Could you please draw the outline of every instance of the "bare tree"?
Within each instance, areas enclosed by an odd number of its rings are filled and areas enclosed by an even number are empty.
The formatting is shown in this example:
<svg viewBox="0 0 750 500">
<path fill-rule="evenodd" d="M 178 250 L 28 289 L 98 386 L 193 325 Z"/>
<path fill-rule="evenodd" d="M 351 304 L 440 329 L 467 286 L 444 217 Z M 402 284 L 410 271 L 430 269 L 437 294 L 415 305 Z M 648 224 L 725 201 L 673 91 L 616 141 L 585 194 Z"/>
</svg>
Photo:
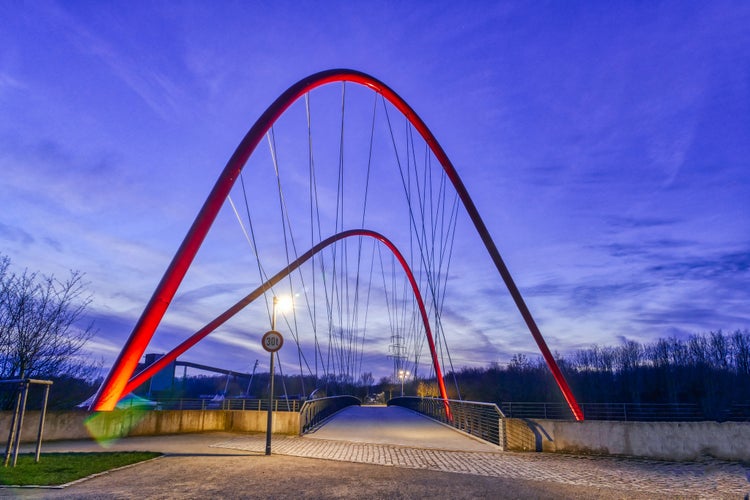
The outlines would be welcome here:
<svg viewBox="0 0 750 500">
<path fill-rule="evenodd" d="M 732 351 L 734 355 L 734 365 L 737 375 L 750 375 L 750 331 L 746 330 L 744 331 L 736 330 L 731 337 Z"/>
<path fill-rule="evenodd" d="M 731 350 L 730 337 L 723 334 L 721 330 L 710 333 L 709 343 L 710 347 L 710 363 L 714 368 L 722 370 L 729 370 L 731 361 Z"/>
<path fill-rule="evenodd" d="M 50 378 L 63 376 L 87 378 L 92 374 L 93 364 L 79 358 L 82 348 L 95 332 L 92 325 L 81 327 L 80 323 L 91 299 L 85 292 L 85 284 L 81 273 L 72 271 L 66 281 L 60 281 L 52 277 L 26 271 L 19 275 L 10 271 L 10 260 L 6 257 L 0 257 L 0 378 L 46 377 Z"/>
<path fill-rule="evenodd" d="M 360 385 L 367 388 L 369 395 L 369 391 L 370 387 L 374 384 L 374 378 L 372 374 L 372 372 L 363 372 L 360 377 Z"/>
</svg>

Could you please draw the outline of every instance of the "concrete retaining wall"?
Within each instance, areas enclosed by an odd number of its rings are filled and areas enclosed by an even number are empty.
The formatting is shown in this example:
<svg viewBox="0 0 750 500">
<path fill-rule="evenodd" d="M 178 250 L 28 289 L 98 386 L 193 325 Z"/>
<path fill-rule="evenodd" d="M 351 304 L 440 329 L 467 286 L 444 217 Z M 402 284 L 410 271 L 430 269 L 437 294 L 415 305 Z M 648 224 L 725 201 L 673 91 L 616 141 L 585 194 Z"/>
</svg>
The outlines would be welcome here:
<svg viewBox="0 0 750 500">
<path fill-rule="evenodd" d="M 667 460 L 693 460 L 705 457 L 736 461 L 750 461 L 750 423 L 736 422 L 639 422 L 587 421 L 583 422 L 548 420 L 504 419 L 503 424 L 507 451 L 537 451 L 585 454 L 633 456 Z M 77 411 L 48 412 L 44 432 L 44 441 L 87 438 L 108 439 L 120 437 L 216 431 L 265 432 L 267 415 L 265 411 L 249 410 L 168 410 L 164 411 L 119 411 L 96 413 Z M 298 435 L 300 427 L 300 414 L 295 412 L 274 412 L 273 433 Z M 35 442 L 40 412 L 30 411 L 25 415 L 22 442 Z M 0 412 L 0 439 L 6 442 L 12 416 L 12 412 Z"/>
<path fill-rule="evenodd" d="M 577 454 L 618 455 L 684 461 L 707 457 L 735 461 L 750 461 L 750 422 L 667 422 L 569 421 L 547 420 L 504 419 L 507 446 L 507 450 L 558 452 Z"/>
<path fill-rule="evenodd" d="M 266 432 L 267 412 L 252 410 L 192 410 L 136 411 L 127 410 L 120 411 L 94 413 L 79 411 L 56 411 L 47 413 L 44 429 L 44 441 L 91 438 L 108 439 L 129 436 L 137 436 L 216 431 Z M 300 429 L 299 412 L 274 412 L 272 433 L 297 435 Z M 39 421 L 39 411 L 30 411 L 25 414 L 22 435 L 22 442 L 35 442 L 37 434 Z M 12 418 L 12 412 L 0 412 L 0 438 L 6 443 Z"/>
</svg>

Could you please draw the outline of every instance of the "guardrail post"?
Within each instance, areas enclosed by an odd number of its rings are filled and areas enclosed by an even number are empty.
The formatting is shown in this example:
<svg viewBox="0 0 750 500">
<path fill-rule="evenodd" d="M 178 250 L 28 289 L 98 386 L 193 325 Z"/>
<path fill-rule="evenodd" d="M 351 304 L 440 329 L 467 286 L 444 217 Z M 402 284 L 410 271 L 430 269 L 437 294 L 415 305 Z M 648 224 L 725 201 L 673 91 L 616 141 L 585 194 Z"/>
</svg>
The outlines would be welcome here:
<svg viewBox="0 0 750 500">
<path fill-rule="evenodd" d="M 506 423 L 504 419 L 500 417 L 498 420 L 498 444 L 501 448 L 502 451 L 507 451 Z"/>
</svg>

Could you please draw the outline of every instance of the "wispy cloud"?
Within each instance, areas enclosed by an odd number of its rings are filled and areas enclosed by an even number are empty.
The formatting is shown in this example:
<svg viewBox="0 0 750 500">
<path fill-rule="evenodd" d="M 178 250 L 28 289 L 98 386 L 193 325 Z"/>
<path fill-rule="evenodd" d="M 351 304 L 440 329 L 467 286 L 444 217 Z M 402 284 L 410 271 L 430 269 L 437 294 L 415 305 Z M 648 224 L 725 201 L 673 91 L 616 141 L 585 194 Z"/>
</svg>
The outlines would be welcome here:
<svg viewBox="0 0 750 500">
<path fill-rule="evenodd" d="M 10 74 L 0 71 L 0 99 L 9 95 L 11 91 L 16 91 L 25 89 L 26 87 L 23 82 L 16 78 Z"/>
<path fill-rule="evenodd" d="M 32 235 L 31 235 L 20 227 L 13 226 L 0 223 L 0 236 L 3 239 L 18 242 L 22 245 L 25 246 L 32 244 L 35 240 Z"/>
<path fill-rule="evenodd" d="M 49 138 L 32 138 L 26 139 L 0 134 L 0 164 L 3 168 L 5 188 L 13 188 L 15 197 L 33 199 L 37 205 L 41 199 L 46 205 L 54 210 L 65 211 L 77 214 L 89 213 L 101 208 L 104 203 L 113 200 L 109 188 L 114 184 L 120 184 L 126 177 L 117 158 L 117 154 L 109 150 L 92 156 L 73 152 L 71 148 Z"/>
<path fill-rule="evenodd" d="M 653 265 L 646 269 L 646 273 L 651 273 L 667 280 L 703 280 L 714 282 L 729 278 L 733 280 L 744 281 L 750 273 L 750 248 L 747 251 L 724 253 L 716 255 L 703 255 L 674 260 Z"/>
<path fill-rule="evenodd" d="M 150 55 L 151 47 L 143 47 L 143 51 L 136 51 L 139 45 L 126 38 L 115 41 L 125 35 L 116 28 L 118 23 L 112 14 L 107 15 L 108 19 L 95 28 L 76 15 L 74 6 L 46 4 L 44 8 L 44 16 L 53 19 L 55 25 L 64 27 L 63 32 L 67 40 L 80 52 L 91 56 L 106 66 L 114 76 L 129 88 L 155 113 L 164 120 L 175 121 L 182 115 L 181 108 L 187 97 L 181 85 L 157 65 L 148 63 L 152 61 Z M 175 61 L 167 61 L 173 66 Z"/>
</svg>

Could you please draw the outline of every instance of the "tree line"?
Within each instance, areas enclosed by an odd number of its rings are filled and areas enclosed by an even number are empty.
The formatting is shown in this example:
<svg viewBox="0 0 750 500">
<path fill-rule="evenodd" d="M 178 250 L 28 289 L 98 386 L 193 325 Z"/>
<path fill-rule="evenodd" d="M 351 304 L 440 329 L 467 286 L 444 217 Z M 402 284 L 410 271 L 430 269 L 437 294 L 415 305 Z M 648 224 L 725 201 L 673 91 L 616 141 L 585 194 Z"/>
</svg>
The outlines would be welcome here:
<svg viewBox="0 0 750 500">
<path fill-rule="evenodd" d="M 719 413 L 734 403 L 750 403 L 750 330 L 737 330 L 730 333 L 719 331 L 691 335 L 685 338 L 671 337 L 644 344 L 629 339 L 618 346 L 594 346 L 578 350 L 568 356 L 556 355 L 556 359 L 578 401 L 584 403 L 687 403 L 700 405 L 707 416 Z M 531 359 L 521 353 L 513 356 L 506 368 L 494 363 L 485 368 L 466 368 L 447 374 L 446 381 L 451 397 L 458 397 L 458 391 L 463 399 L 492 402 L 562 402 L 562 397 L 542 356 Z"/>
<path fill-rule="evenodd" d="M 719 417 L 733 403 L 750 404 L 750 330 L 739 330 L 729 333 L 718 331 L 691 335 L 684 338 L 671 337 L 643 344 L 629 339 L 618 346 L 593 345 L 564 356 L 556 353 L 556 359 L 579 403 L 617 403 L 698 404 L 707 417 Z M 563 403 L 563 398 L 543 358 L 516 354 L 505 367 L 496 362 L 481 368 L 464 368 L 446 374 L 445 381 L 449 398 L 498 403 L 511 402 L 550 402 Z M 333 377 L 316 379 L 311 376 L 302 378 L 298 375 L 277 376 L 277 390 L 281 393 L 286 386 L 286 396 L 304 398 L 315 388 L 321 388 L 318 395 L 351 394 L 362 398 L 380 395 L 386 399 L 400 394 L 400 382 L 383 376 L 376 384 L 370 373 L 364 373 L 356 383 L 338 381 Z M 226 392 L 228 397 L 246 392 L 241 379 L 227 381 L 226 376 L 199 376 L 177 381 L 171 397 L 189 397 Z M 405 395 L 438 397 L 438 391 L 435 379 L 407 380 L 404 384 Z M 267 398 L 268 373 L 260 373 L 255 376 L 251 391 L 253 397 Z"/>
</svg>

